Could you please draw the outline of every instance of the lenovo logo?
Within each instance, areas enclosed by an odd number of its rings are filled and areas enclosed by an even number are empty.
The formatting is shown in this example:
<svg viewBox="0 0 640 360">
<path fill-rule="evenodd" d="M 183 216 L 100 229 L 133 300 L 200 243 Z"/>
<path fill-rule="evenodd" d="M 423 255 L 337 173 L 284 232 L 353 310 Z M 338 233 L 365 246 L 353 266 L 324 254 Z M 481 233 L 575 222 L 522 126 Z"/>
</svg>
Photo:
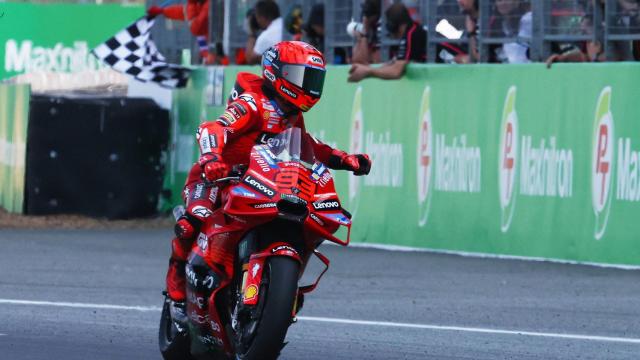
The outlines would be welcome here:
<svg viewBox="0 0 640 360">
<path fill-rule="evenodd" d="M 287 88 L 282 85 L 280 86 L 280 90 L 289 96 L 294 99 L 297 99 L 298 96 L 294 92 Z"/>
<path fill-rule="evenodd" d="M 341 207 L 338 201 L 322 201 L 324 202 L 319 202 L 313 203 L 314 209 L 319 210 L 336 210 L 341 208 Z"/>
<path fill-rule="evenodd" d="M 264 195 L 270 198 L 272 198 L 275 194 L 275 190 L 263 184 L 248 174 L 244 179 L 244 182 Z"/>
</svg>

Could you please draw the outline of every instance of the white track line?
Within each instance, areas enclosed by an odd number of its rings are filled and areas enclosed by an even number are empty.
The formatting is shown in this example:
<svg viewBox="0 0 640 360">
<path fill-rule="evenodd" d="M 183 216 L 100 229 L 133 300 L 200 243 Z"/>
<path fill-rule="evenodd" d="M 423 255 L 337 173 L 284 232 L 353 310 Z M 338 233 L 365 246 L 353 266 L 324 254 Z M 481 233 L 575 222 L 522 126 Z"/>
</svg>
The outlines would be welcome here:
<svg viewBox="0 0 640 360">
<path fill-rule="evenodd" d="M 482 328 L 434 325 L 388 322 L 355 320 L 346 319 L 318 317 L 301 317 L 297 318 L 304 321 L 311 321 L 335 323 L 346 324 L 375 326 L 396 327 L 422 329 L 465 332 L 494 334 L 511 335 L 519 335 L 541 337 L 561 338 L 566 339 L 616 342 L 640 344 L 640 339 L 630 338 L 613 337 L 570 334 L 554 333 L 532 332 L 528 331 L 506 330 Z"/>
<path fill-rule="evenodd" d="M 349 244 L 349 247 L 364 248 L 370 248 L 389 251 L 406 252 L 421 252 L 438 254 L 455 255 L 464 257 L 509 260 L 514 260 L 540 262 L 544 262 L 561 264 L 590 266 L 604 268 L 609 268 L 627 270 L 640 270 L 640 265 L 616 264 L 589 262 L 550 258 L 509 255 L 494 254 L 478 252 L 470 252 L 449 250 L 426 248 L 413 247 L 407 246 L 355 242 Z M 341 245 L 330 242 L 322 243 L 332 245 L 339 246 Z"/>
<path fill-rule="evenodd" d="M 64 302 L 35 301 L 8 299 L 0 299 L 0 304 L 27 305 L 46 306 L 78 308 L 99 309 L 115 310 L 138 311 L 145 312 L 154 311 L 162 311 L 161 307 L 130 306 L 103 304 L 80 303 Z"/>
<path fill-rule="evenodd" d="M 299 316 L 298 320 L 354 325 L 393 327 L 444 331 L 451 331 L 492 334 L 557 338 L 579 340 L 640 344 L 640 339 L 636 338 L 630 338 L 584 335 L 574 334 L 552 333 L 482 328 L 453 326 L 388 322 L 345 319 L 339 318 L 317 317 Z M 10 299 L 0 299 L 0 304 L 47 306 L 93 309 L 119 310 L 147 312 L 154 311 L 160 311 L 161 307 L 143 306 L 130 306 L 102 304 L 38 301 L 34 301 Z"/>
<path fill-rule="evenodd" d="M 380 326 L 430 330 L 453 331 L 490 334 L 511 335 L 518 335 L 580 340 L 616 342 L 634 344 L 640 344 L 640 339 L 602 336 L 550 333 L 526 331 L 493 329 L 455 326 L 450 326 L 419 324 L 402 323 L 381 321 L 371 321 L 321 317 L 307 316 L 301 316 L 297 319 L 304 321 L 329 322 L 327 323 L 354 325 Z M 50 306 L 89 309 L 120 310 L 149 312 L 147 311 L 159 311 L 163 309 L 156 306 L 132 306 L 101 304 L 73 303 L 69 302 L 36 301 L 26 300 L 0 299 L 0 304 Z"/>
</svg>

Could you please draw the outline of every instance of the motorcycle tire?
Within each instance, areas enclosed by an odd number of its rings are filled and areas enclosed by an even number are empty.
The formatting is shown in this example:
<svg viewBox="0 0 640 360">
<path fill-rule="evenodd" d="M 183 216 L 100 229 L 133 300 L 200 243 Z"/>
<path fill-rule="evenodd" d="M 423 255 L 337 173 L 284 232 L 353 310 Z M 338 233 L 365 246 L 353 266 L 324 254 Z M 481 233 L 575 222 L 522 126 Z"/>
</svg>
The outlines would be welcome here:
<svg viewBox="0 0 640 360">
<path fill-rule="evenodd" d="M 292 319 L 292 311 L 298 287 L 299 264 L 296 260 L 286 257 L 275 256 L 268 259 L 267 262 L 269 279 L 266 289 L 265 303 L 256 333 L 250 346 L 246 352 L 236 354 L 236 360 L 271 360 L 277 358 L 283 346 L 284 340 Z"/>
<path fill-rule="evenodd" d="M 190 341 L 186 328 L 180 332 L 171 318 L 168 299 L 165 299 L 161 315 L 159 330 L 159 348 L 164 360 L 195 360 L 190 351 Z"/>
</svg>

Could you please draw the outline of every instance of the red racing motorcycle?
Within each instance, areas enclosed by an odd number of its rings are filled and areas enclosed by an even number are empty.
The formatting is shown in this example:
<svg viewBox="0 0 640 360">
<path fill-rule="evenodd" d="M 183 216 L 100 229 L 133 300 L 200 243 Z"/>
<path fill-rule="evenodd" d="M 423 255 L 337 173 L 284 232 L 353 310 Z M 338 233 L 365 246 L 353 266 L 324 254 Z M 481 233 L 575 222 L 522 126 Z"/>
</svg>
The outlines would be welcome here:
<svg viewBox="0 0 640 360">
<path fill-rule="evenodd" d="M 344 246 L 348 245 L 351 226 L 351 215 L 343 209 L 336 193 L 332 176 L 328 168 L 314 159 L 311 144 L 303 144 L 300 128 L 292 128 L 270 139 L 266 145 L 257 145 L 252 148 L 248 168 L 229 177 L 218 180 L 212 186 L 221 186 L 221 207 L 208 218 L 194 244 L 186 266 L 188 326 L 181 326 L 172 319 L 169 309 L 169 300 L 165 297 L 159 332 L 160 349 L 165 360 L 204 359 L 275 359 L 279 354 L 289 327 L 296 321 L 296 315 L 303 305 L 304 295 L 314 290 L 331 262 L 316 249 L 325 239 Z M 312 255 L 316 257 L 324 264 L 324 269 L 310 285 L 299 286 L 300 280 Z M 335 235 L 341 229 L 346 239 L 342 240 Z"/>
</svg>

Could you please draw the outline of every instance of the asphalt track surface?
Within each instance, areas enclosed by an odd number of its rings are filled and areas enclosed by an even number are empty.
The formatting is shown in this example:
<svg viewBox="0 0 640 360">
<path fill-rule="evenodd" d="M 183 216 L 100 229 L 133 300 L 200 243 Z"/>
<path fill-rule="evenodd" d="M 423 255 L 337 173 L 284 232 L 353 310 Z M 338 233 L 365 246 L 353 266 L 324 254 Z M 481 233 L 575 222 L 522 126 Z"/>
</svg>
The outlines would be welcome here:
<svg viewBox="0 0 640 360">
<path fill-rule="evenodd" d="M 640 284 L 638 271 L 524 261 L 469 258 L 449 255 L 326 246 L 322 248 L 332 261 L 332 267 L 323 279 L 317 291 L 308 297 L 299 322 L 291 327 L 281 359 L 640 359 Z M 169 234 L 168 230 L 146 231 L 53 231 L 0 230 L 0 359 L 12 360 L 23 359 L 161 359 L 157 346 L 157 327 L 166 265 L 169 252 Z"/>
</svg>

